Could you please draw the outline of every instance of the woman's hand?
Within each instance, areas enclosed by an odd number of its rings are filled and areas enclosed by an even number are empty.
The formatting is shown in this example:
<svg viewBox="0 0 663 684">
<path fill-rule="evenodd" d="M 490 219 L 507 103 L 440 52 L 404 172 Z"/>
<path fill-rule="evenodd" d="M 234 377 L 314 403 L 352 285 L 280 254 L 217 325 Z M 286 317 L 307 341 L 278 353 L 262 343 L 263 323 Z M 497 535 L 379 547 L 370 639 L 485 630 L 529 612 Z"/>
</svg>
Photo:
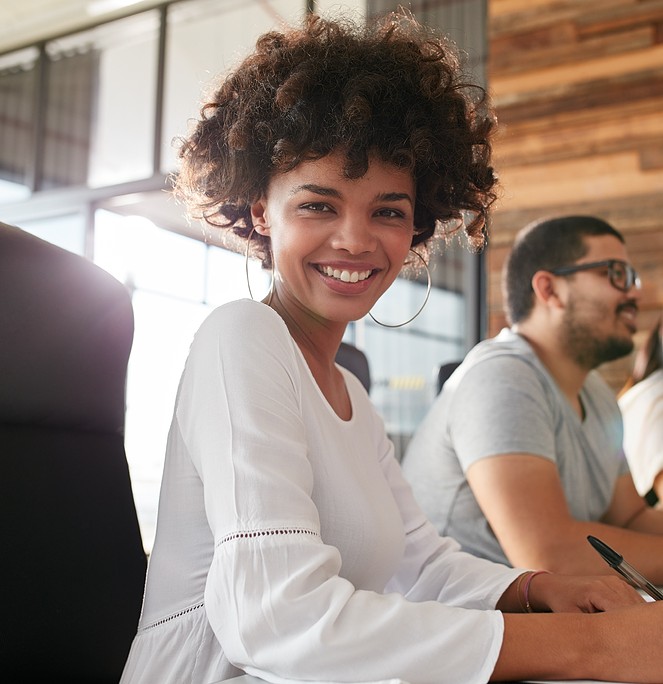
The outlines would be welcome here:
<svg viewBox="0 0 663 684">
<path fill-rule="evenodd" d="M 663 682 L 663 654 L 660 648 L 660 636 L 663 625 L 663 601 L 642 603 L 593 615 L 577 613 L 536 614 L 532 615 L 514 614 L 504 615 L 505 633 L 499 657 L 490 681 L 552 680 L 566 680 L 571 679 L 630 682 Z M 569 582 L 574 585 L 571 593 L 584 585 L 585 589 L 594 584 L 595 578 L 537 575 L 533 580 L 543 579 L 540 588 L 545 591 L 554 589 L 556 585 L 561 590 L 564 584 Z M 614 587 L 614 578 L 599 578 L 598 587 L 606 580 L 599 592 L 607 588 L 609 596 L 615 588 L 618 594 L 622 593 L 621 586 Z M 594 585 L 588 591 L 594 592 Z"/>
<path fill-rule="evenodd" d="M 542 573 L 532 577 L 529 585 L 528 596 L 531 607 L 535 611 L 570 612 L 583 612 L 588 613 L 601 612 L 644 603 L 645 599 L 625 581 L 616 576 L 576 576 Z"/>
</svg>

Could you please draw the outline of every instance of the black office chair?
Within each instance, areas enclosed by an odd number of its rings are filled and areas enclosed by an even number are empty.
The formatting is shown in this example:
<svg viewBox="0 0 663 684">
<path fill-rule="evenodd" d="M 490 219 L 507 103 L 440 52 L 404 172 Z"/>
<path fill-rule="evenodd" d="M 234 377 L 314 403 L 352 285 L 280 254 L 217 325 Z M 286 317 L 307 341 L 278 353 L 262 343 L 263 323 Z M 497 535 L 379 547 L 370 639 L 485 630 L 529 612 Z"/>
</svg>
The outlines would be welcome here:
<svg viewBox="0 0 663 684">
<path fill-rule="evenodd" d="M 348 343 L 342 342 L 336 356 L 336 362 L 353 373 L 361 381 L 367 392 L 370 393 L 371 383 L 370 370 L 368 360 L 365 354 L 355 346 Z"/>
<path fill-rule="evenodd" d="M 0 516 L 2 623 L 0 638 L 0 674 L 6 682 L 59 682 L 97 684 L 117 684 L 139 619 L 146 565 L 126 461 L 123 436 L 126 369 L 133 336 L 132 301 L 123 285 L 87 260 L 5 224 L 0 224 Z"/>
<path fill-rule="evenodd" d="M 462 362 L 460 361 L 454 361 L 443 364 L 438 368 L 437 375 L 437 394 L 440 393 L 445 383 Z"/>
</svg>

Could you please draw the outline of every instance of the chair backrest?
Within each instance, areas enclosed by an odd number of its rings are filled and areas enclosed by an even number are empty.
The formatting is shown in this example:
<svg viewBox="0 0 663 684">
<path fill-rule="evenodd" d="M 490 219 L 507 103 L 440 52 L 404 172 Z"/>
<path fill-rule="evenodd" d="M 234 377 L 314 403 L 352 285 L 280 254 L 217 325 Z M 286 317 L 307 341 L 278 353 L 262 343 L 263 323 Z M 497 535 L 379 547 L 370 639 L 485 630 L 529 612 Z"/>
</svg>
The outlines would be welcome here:
<svg viewBox="0 0 663 684">
<path fill-rule="evenodd" d="M 355 346 L 348 343 L 342 342 L 336 356 L 336 362 L 341 366 L 353 373 L 361 381 L 367 392 L 370 392 L 371 384 L 370 370 L 368 360 L 365 354 Z"/>
<path fill-rule="evenodd" d="M 146 565 L 128 471 L 123 436 L 127 363 L 133 337 L 133 310 L 125 287 L 91 262 L 6 224 L 0 224 L 0 537 L 2 548 L 0 575 L 3 615 L 0 642 L 0 673 L 9 682 L 59 681 L 107 684 L 118 681 L 136 628 L 140 610 Z"/>
<path fill-rule="evenodd" d="M 449 378 L 453 372 L 457 369 L 461 362 L 462 361 L 453 361 L 440 365 L 437 372 L 437 393 L 440 393 L 445 383 Z"/>
</svg>

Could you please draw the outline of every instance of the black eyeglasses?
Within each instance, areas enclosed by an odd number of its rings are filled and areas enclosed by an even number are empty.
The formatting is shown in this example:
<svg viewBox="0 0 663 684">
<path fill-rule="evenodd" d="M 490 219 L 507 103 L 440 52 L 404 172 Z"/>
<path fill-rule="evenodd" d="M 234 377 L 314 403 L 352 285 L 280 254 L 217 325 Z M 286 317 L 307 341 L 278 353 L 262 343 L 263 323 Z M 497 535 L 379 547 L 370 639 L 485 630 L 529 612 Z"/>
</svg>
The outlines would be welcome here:
<svg viewBox="0 0 663 684">
<path fill-rule="evenodd" d="M 625 261 L 612 259 L 601 261 L 560 267 L 549 271 L 555 275 L 569 275 L 581 271 L 600 268 L 606 268 L 611 285 L 620 291 L 627 292 L 633 287 L 637 289 L 641 289 L 641 282 L 635 269 Z"/>
</svg>

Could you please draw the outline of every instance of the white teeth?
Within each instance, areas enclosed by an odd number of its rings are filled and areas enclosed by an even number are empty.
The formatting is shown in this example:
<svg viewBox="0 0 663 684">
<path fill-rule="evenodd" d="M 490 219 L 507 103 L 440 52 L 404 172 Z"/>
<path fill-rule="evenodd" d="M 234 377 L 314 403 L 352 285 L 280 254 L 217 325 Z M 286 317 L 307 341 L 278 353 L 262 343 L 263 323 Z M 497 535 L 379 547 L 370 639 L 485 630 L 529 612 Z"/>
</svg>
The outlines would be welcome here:
<svg viewBox="0 0 663 684">
<path fill-rule="evenodd" d="M 353 271 L 334 269 L 327 266 L 320 267 L 321 272 L 328 276 L 342 281 L 343 282 L 350 282 L 354 283 L 364 280 L 370 276 L 371 272 L 370 270 L 360 271 Z"/>
</svg>

